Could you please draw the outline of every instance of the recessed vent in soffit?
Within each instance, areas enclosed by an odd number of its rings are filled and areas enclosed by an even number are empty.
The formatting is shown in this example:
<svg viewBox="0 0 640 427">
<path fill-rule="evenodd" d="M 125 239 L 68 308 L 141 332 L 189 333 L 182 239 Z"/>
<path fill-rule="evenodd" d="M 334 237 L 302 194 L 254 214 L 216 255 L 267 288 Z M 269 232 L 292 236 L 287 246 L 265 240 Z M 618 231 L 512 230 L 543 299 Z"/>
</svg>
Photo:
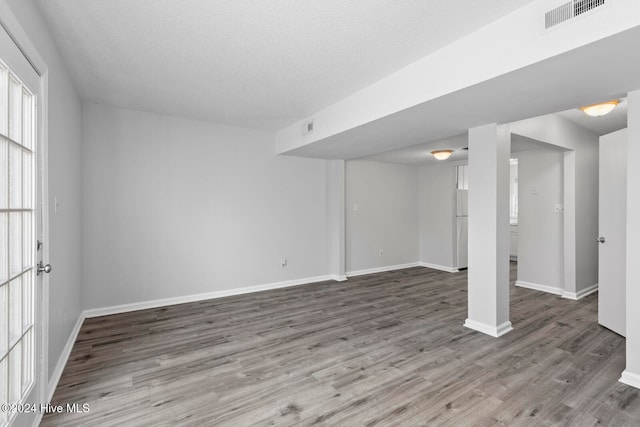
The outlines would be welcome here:
<svg viewBox="0 0 640 427">
<path fill-rule="evenodd" d="M 606 0 L 572 0 L 553 9 L 545 13 L 545 29 L 548 29 L 581 15 L 592 10 L 605 5 Z"/>
</svg>

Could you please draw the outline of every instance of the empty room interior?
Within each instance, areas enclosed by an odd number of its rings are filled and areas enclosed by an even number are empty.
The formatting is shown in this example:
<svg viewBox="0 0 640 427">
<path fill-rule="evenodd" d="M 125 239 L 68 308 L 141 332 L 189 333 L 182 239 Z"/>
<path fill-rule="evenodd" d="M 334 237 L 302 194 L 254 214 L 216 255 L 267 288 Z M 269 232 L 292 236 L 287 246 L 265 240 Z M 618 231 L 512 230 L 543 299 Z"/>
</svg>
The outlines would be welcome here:
<svg viewBox="0 0 640 427">
<path fill-rule="evenodd" d="M 307 425 L 330 426 L 507 425 L 640 426 L 640 309 L 640 189 L 640 84 L 640 0 L 349 0 L 185 0 L 0 0 L 0 426 L 190 426 Z"/>
</svg>

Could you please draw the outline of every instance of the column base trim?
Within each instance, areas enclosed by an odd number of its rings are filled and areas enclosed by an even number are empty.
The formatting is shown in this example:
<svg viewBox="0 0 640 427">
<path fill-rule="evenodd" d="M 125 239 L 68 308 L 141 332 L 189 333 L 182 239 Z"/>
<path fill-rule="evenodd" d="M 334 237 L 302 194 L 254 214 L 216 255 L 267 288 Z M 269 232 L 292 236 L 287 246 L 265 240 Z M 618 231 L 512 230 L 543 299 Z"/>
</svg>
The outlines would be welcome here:
<svg viewBox="0 0 640 427">
<path fill-rule="evenodd" d="M 512 325 L 510 321 L 505 322 L 498 326 L 494 326 L 475 321 L 470 319 L 466 319 L 464 326 L 474 330 L 491 336 L 497 338 L 504 335 L 513 330 Z"/>
<path fill-rule="evenodd" d="M 638 374 L 632 373 L 626 370 L 624 372 L 623 370 L 621 377 L 619 381 L 627 385 L 640 389 L 640 375 Z"/>
</svg>

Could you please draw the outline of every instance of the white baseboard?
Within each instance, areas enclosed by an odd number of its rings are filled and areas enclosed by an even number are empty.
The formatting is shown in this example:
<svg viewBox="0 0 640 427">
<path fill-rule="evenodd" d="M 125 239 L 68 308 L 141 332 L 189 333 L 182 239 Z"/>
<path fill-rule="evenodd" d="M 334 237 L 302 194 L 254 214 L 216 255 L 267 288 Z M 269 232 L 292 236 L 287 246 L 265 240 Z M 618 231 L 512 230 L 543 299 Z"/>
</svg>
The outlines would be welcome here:
<svg viewBox="0 0 640 427">
<path fill-rule="evenodd" d="M 630 386 L 640 389 L 640 375 L 638 374 L 632 373 L 626 370 L 624 370 L 619 381 Z"/>
<path fill-rule="evenodd" d="M 330 280 L 339 281 L 337 282 L 345 281 L 348 279 L 346 275 L 330 275 L 328 276 Z"/>
<path fill-rule="evenodd" d="M 451 267 L 434 264 L 423 262 L 419 262 L 418 264 L 423 267 L 439 270 L 447 272 L 454 273 L 459 272 L 458 268 Z"/>
<path fill-rule="evenodd" d="M 83 313 L 86 318 L 96 317 L 153 308 L 225 297 L 276 289 L 302 285 L 335 279 L 331 276 L 317 276 L 306 278 L 265 284 L 234 289 L 224 290 L 190 295 L 161 299 L 140 302 L 85 310 Z"/>
<path fill-rule="evenodd" d="M 402 269 L 416 267 L 420 266 L 420 263 L 416 262 L 411 263 L 403 264 L 389 266 L 379 267 L 367 269 L 351 271 L 347 272 L 346 275 L 348 277 L 352 277 L 369 274 L 384 272 Z"/>
<path fill-rule="evenodd" d="M 70 356 L 72 349 L 76 341 L 82 325 L 85 318 L 84 313 L 81 313 L 78 318 L 69 336 L 61 354 L 49 380 L 47 392 L 47 403 L 50 403 L 61 376 Z"/>
<path fill-rule="evenodd" d="M 523 281 L 517 280 L 515 286 L 521 287 L 525 288 L 544 292 L 549 293 L 556 295 L 563 295 L 564 289 L 562 288 L 544 285 Z"/>
<path fill-rule="evenodd" d="M 46 396 L 45 395 L 46 403 L 51 403 L 52 399 L 70 355 L 73 347 L 77 339 L 80 330 L 85 318 L 83 313 L 81 313 L 72 329 L 70 334 L 59 358 L 53 371 L 50 379 L 47 385 Z M 34 427 L 39 426 L 44 414 L 45 413 L 39 410 L 33 425 Z"/>
<path fill-rule="evenodd" d="M 562 299 L 563 298 L 574 300 L 579 300 L 589 295 L 598 291 L 598 284 L 595 284 L 587 288 L 583 289 L 576 293 L 572 292 L 564 291 L 562 295 Z"/>
<path fill-rule="evenodd" d="M 513 330 L 512 325 L 510 321 L 505 322 L 501 325 L 495 326 L 490 325 L 475 321 L 467 318 L 464 324 L 465 327 L 469 328 L 474 330 L 497 338 Z"/>
</svg>

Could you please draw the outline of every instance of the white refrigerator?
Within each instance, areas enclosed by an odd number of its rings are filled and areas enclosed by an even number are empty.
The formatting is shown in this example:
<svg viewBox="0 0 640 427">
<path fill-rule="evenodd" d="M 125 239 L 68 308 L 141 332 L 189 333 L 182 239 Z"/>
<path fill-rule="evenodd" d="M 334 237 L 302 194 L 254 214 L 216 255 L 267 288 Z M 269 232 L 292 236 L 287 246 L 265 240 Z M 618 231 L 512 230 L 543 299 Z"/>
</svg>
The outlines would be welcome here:
<svg viewBox="0 0 640 427">
<path fill-rule="evenodd" d="M 457 232 L 456 236 L 457 248 L 457 269 L 463 269 L 468 267 L 468 190 L 457 189 L 456 192 L 456 218 Z"/>
</svg>

